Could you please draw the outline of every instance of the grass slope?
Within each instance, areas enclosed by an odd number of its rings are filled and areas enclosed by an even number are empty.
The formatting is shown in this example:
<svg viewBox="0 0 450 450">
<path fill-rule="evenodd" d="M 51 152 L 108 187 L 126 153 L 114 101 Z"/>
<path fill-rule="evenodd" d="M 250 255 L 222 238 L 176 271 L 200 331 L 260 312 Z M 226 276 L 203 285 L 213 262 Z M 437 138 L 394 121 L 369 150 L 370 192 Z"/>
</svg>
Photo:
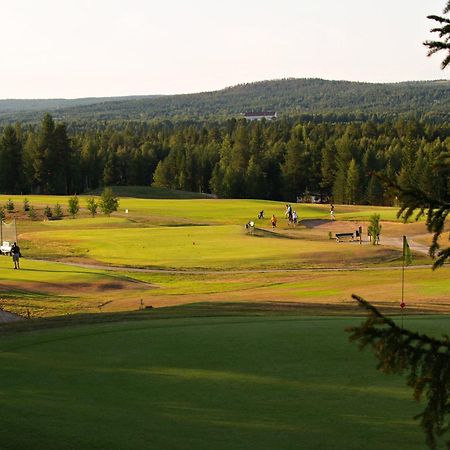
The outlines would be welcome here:
<svg viewBox="0 0 450 450">
<path fill-rule="evenodd" d="M 412 417 L 419 411 L 402 379 L 383 375 L 374 370 L 375 362 L 369 352 L 359 353 L 355 345 L 349 344 L 343 329 L 361 319 L 288 316 L 193 317 L 195 310 L 177 319 L 153 320 L 130 323 L 104 324 L 4 335 L 0 343 L 0 395 L 2 406 L 2 449 L 84 448 L 227 449 L 253 448 L 264 449 L 359 449 L 410 450 L 424 448 L 424 437 Z M 449 318 L 423 318 L 408 319 L 406 326 L 439 333 L 449 327 Z"/>
</svg>

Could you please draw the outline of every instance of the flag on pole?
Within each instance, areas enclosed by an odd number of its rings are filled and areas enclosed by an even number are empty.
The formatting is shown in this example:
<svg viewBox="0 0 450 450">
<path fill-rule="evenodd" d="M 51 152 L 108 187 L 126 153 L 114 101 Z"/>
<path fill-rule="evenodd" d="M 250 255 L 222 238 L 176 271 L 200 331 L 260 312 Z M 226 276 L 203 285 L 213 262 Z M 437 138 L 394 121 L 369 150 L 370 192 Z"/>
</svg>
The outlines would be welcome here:
<svg viewBox="0 0 450 450">
<path fill-rule="evenodd" d="M 405 265 L 410 265 L 412 262 L 412 255 L 410 247 L 407 240 L 406 236 L 403 236 L 403 258 Z"/>
</svg>

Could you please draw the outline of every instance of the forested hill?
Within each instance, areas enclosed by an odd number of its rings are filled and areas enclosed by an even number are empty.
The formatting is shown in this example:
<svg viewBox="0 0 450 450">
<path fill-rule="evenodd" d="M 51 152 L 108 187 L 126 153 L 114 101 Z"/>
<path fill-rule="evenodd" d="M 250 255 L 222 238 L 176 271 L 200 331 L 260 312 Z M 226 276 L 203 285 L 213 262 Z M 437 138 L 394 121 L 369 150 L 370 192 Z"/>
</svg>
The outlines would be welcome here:
<svg viewBox="0 0 450 450">
<path fill-rule="evenodd" d="M 349 121 L 363 115 L 384 114 L 419 114 L 444 120 L 449 119 L 450 103 L 450 80 L 392 83 L 385 84 L 342 81 L 332 81 L 317 79 L 285 79 L 244 84 L 217 91 L 182 95 L 66 100 L 42 100 L 0 101 L 0 122 L 4 124 L 17 121 L 26 122 L 34 122 L 40 120 L 44 111 L 48 111 L 54 114 L 55 118 L 69 122 L 77 120 L 147 120 L 155 118 L 162 119 L 202 119 L 235 117 L 247 110 L 276 110 L 280 115 L 323 114 L 349 114 Z"/>
</svg>

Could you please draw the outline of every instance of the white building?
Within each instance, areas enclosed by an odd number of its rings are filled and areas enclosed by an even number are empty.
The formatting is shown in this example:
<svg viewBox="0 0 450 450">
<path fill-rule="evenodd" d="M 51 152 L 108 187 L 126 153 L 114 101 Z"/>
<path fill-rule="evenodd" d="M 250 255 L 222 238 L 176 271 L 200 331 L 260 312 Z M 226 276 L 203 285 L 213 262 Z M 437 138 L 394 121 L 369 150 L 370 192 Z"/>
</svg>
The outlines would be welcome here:
<svg viewBox="0 0 450 450">
<path fill-rule="evenodd" d="M 272 120 L 276 119 L 277 115 L 277 112 L 269 111 L 259 111 L 255 112 L 248 112 L 244 113 L 244 115 L 245 119 L 250 120 L 248 121 L 267 119 L 265 120 Z"/>
</svg>

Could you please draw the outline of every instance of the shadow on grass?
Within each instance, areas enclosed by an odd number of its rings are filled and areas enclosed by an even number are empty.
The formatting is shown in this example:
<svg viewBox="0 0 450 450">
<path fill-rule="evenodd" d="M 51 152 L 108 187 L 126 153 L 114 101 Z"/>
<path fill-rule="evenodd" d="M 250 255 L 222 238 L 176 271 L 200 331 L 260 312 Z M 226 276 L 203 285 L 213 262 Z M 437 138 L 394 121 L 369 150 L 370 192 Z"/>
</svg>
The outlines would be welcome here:
<svg viewBox="0 0 450 450">
<path fill-rule="evenodd" d="M 45 318 L 34 318 L 12 323 L 0 324 L 0 335 L 10 333 L 84 325 L 103 324 L 122 322 L 173 319 L 228 317 L 288 316 L 303 317 L 321 317 L 325 320 L 335 317 L 347 317 L 352 316 L 361 317 L 365 314 L 352 302 L 333 305 L 327 305 L 319 303 L 280 302 L 238 303 L 220 303 L 206 302 L 204 303 L 195 303 L 177 306 L 156 308 L 148 307 L 142 310 L 106 313 L 102 312 L 90 313 L 70 314 Z M 379 306 L 385 313 L 398 314 L 398 308 L 387 303 Z M 413 315 L 433 311 L 415 310 L 410 310 L 407 314 Z"/>
</svg>

